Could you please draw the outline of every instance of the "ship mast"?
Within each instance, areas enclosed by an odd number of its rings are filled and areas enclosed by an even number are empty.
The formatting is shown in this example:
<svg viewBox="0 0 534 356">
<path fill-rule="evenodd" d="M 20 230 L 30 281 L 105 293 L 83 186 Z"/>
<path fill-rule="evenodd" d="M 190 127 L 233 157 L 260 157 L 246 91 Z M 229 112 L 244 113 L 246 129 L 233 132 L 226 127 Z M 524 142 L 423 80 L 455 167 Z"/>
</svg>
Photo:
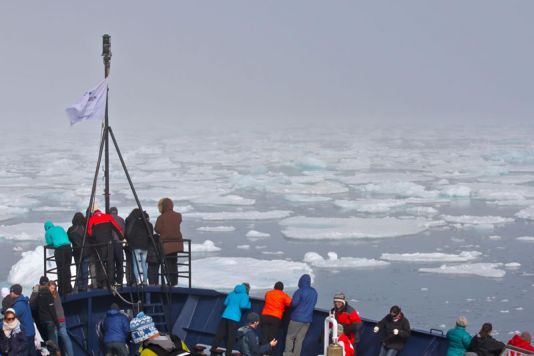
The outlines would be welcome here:
<svg viewBox="0 0 534 356">
<path fill-rule="evenodd" d="M 105 209 L 106 213 L 110 213 L 110 205 L 109 182 L 109 132 L 108 109 L 108 98 L 109 88 L 106 88 L 106 104 L 105 109 L 104 132 L 104 149 L 105 153 L 104 168 L 105 186 L 104 191 L 105 205 Z M 103 50 L 102 54 L 103 58 L 105 73 L 105 78 L 109 76 L 111 56 L 112 56 L 110 48 L 111 48 L 110 38 L 110 34 L 103 34 Z"/>
</svg>

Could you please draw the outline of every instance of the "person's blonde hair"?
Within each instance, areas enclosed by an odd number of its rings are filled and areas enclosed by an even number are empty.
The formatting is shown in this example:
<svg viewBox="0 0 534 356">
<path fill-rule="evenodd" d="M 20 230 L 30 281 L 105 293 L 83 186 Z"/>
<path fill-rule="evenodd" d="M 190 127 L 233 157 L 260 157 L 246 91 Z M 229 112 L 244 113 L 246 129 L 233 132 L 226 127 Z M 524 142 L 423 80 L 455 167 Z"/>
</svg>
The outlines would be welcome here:
<svg viewBox="0 0 534 356">
<path fill-rule="evenodd" d="M 57 284 L 56 282 L 52 280 L 47 283 L 47 284 L 49 291 L 51 286 L 55 286 L 55 290 L 54 291 L 50 291 L 52 295 L 54 298 L 57 297 L 58 292 L 57 288 Z"/>
</svg>

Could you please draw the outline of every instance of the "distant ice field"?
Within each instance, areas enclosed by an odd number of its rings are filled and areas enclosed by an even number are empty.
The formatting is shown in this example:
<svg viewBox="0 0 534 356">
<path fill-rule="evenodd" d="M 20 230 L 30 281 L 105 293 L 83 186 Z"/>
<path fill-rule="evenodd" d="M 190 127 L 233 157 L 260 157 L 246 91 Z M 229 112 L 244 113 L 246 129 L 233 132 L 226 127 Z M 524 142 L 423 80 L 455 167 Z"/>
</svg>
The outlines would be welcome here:
<svg viewBox="0 0 534 356">
<path fill-rule="evenodd" d="M 124 129 L 114 130 L 138 195 L 153 224 L 158 215 L 157 202 L 161 197 L 173 198 L 177 210 L 183 212 L 183 234 L 193 242 L 193 286 L 229 291 L 237 282 L 250 281 L 253 295 L 260 296 L 277 281 L 282 280 L 290 292 L 294 291 L 301 273 L 311 273 L 319 295 L 319 307 L 329 308 L 334 294 L 342 290 L 364 318 L 381 319 L 392 304 L 400 304 L 413 326 L 422 329 L 452 327 L 458 315 L 467 315 L 472 334 L 486 321 L 492 321 L 497 334 L 532 328 L 534 280 L 534 159 L 533 128 L 455 128 L 444 129 L 348 130 L 302 128 L 283 131 L 245 131 L 217 130 L 169 132 L 166 128 L 152 128 L 143 135 Z M 28 289 L 42 274 L 43 222 L 48 219 L 67 228 L 75 211 L 86 211 L 97 157 L 99 128 L 89 122 L 45 134 L 30 131 L 10 135 L 0 142 L 0 237 L 1 287 L 19 281 Z M 124 218 L 136 205 L 116 155 L 111 154 L 111 200 Z M 98 177 L 98 205 L 103 206 L 102 177 Z"/>
</svg>

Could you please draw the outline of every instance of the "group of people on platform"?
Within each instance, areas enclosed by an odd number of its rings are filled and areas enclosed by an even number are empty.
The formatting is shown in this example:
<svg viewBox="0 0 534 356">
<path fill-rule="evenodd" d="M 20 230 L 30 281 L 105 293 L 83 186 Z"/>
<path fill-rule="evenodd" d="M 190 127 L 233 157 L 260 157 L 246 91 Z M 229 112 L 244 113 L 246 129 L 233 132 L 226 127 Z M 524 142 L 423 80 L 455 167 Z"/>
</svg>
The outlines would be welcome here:
<svg viewBox="0 0 534 356">
<path fill-rule="evenodd" d="M 162 258 L 164 259 L 169 285 L 176 285 L 178 281 L 177 254 L 183 251 L 183 241 L 180 227 L 182 220 L 181 214 L 174 211 L 172 199 L 164 198 L 157 203 L 160 214 L 156 221 L 155 227 L 151 224 L 147 213 L 137 208 L 133 209 L 126 219 L 119 216 L 117 208 L 111 207 L 109 213 L 102 212 L 95 204 L 86 215 L 77 211 L 72 218 L 72 225 L 66 230 L 48 220 L 44 223 L 46 245 L 53 247 L 57 270 L 58 291 L 61 296 L 73 292 L 70 267 L 73 258 L 76 265 L 76 291 L 85 291 L 89 286 L 93 288 L 104 288 L 114 285 L 122 285 L 125 278 L 126 285 L 159 285 L 159 276 Z M 124 275 L 123 263 L 126 259 L 126 270 Z"/>
</svg>

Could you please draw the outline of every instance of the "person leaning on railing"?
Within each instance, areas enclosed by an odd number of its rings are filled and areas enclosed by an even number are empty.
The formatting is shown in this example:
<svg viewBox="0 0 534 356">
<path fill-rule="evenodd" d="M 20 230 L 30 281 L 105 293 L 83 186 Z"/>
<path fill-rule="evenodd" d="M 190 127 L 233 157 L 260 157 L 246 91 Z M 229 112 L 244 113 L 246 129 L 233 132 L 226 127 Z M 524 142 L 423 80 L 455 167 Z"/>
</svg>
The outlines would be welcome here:
<svg viewBox="0 0 534 356">
<path fill-rule="evenodd" d="M 171 199 L 167 198 L 162 198 L 158 203 L 158 209 L 161 214 L 157 219 L 155 226 L 155 232 L 160 235 L 160 242 L 161 240 L 170 285 L 175 286 L 178 282 L 177 253 L 183 251 L 183 240 L 180 228 L 182 220 L 182 216 L 180 213 L 173 211 L 173 203 Z"/>
<path fill-rule="evenodd" d="M 72 258 L 72 251 L 69 238 L 65 230 L 60 226 L 56 226 L 49 220 L 44 223 L 46 245 L 54 247 L 54 256 L 56 261 L 58 277 L 58 284 L 59 286 L 58 291 L 60 295 L 65 295 L 72 292 L 70 266 Z"/>
</svg>

